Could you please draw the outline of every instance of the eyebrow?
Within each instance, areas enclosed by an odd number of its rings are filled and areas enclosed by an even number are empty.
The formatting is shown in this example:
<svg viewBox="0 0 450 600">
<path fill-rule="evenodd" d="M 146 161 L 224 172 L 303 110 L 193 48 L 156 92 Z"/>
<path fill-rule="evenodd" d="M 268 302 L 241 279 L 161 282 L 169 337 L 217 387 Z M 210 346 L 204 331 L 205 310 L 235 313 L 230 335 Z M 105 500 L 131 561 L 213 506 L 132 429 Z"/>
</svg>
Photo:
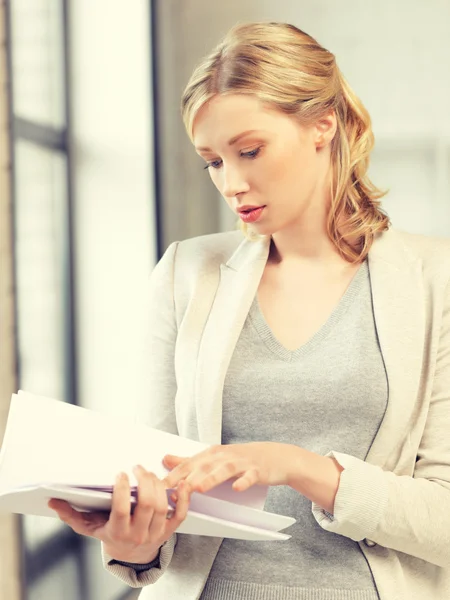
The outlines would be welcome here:
<svg viewBox="0 0 450 600">
<path fill-rule="evenodd" d="M 255 133 L 263 131 L 261 130 L 247 130 L 243 132 L 232 138 L 228 141 L 228 145 L 230 146 L 234 145 L 237 141 L 243 137 L 252 133 Z M 207 147 L 196 147 L 197 152 L 198 151 L 211 151 L 211 149 Z"/>
</svg>

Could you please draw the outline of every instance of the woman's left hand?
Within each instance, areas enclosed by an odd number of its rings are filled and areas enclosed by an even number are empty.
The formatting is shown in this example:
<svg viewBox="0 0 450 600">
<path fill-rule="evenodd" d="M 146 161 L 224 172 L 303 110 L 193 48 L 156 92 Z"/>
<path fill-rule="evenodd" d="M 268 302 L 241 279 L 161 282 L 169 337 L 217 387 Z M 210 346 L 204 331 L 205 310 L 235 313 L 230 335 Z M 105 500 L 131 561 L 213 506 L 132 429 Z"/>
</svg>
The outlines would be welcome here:
<svg viewBox="0 0 450 600">
<path fill-rule="evenodd" d="M 252 442 L 243 444 L 215 445 L 191 457 L 183 457 L 171 455 L 166 455 L 163 460 L 165 466 L 172 470 L 163 480 L 167 488 L 175 488 L 181 480 L 186 480 L 190 485 L 192 492 L 199 492 L 204 493 L 232 478 L 236 478 L 231 487 L 236 491 L 244 491 L 256 484 L 273 486 L 282 485 L 288 485 L 290 475 L 289 470 L 292 459 L 294 445 L 274 442 Z"/>
</svg>

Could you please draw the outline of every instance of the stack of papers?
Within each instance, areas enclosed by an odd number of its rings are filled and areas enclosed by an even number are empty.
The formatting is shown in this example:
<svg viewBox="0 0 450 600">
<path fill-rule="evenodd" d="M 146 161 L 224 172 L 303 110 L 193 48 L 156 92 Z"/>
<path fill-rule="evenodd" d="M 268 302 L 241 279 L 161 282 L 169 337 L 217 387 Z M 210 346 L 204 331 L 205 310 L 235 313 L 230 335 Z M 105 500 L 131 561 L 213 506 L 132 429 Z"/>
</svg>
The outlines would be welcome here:
<svg viewBox="0 0 450 600">
<path fill-rule="evenodd" d="M 47 507 L 50 497 L 65 500 L 78 510 L 110 510 L 114 481 L 119 472 L 127 473 L 131 486 L 131 504 L 136 504 L 137 482 L 131 468 L 138 463 L 161 479 L 169 473 L 161 461 L 165 455 L 191 456 L 204 450 L 209 445 L 56 400 L 20 391 L 12 396 L 4 439 L 0 454 L 0 511 L 51 517 L 57 518 L 57 514 Z M 286 540 L 292 537 L 280 531 L 296 522 L 293 518 L 266 512 L 263 508 L 268 490 L 267 486 L 254 486 L 243 492 L 237 492 L 231 488 L 232 481 L 227 481 L 205 494 L 193 493 L 186 518 L 176 532 L 181 533 L 251 540 Z M 167 490 L 170 512 L 175 504 L 169 499 L 171 490 Z"/>
</svg>

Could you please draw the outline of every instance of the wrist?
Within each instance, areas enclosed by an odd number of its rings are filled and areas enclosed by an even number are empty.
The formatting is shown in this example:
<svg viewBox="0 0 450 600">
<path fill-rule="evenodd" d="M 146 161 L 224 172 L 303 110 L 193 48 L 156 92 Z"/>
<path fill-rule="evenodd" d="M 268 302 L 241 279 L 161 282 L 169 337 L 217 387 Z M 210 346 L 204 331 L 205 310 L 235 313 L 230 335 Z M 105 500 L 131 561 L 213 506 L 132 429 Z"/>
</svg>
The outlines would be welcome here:
<svg viewBox="0 0 450 600">
<path fill-rule="evenodd" d="M 307 460 L 305 456 L 306 450 L 299 446 L 292 444 L 287 444 L 287 451 L 285 457 L 286 479 L 286 485 L 294 488 L 298 487 L 299 480 L 304 473 L 304 466 Z"/>
<path fill-rule="evenodd" d="M 288 485 L 331 514 L 334 514 L 334 502 L 339 486 L 341 473 L 344 469 L 334 458 L 320 455 L 300 447 L 293 446 L 292 457 L 288 464 Z"/>
</svg>

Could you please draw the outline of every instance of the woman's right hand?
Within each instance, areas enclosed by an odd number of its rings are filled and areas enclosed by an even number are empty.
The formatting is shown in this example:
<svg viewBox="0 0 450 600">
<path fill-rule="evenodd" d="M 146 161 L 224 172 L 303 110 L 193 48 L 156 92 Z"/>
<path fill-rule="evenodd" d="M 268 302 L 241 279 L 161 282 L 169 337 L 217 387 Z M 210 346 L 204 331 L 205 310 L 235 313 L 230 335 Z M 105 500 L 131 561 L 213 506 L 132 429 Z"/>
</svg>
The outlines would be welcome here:
<svg viewBox="0 0 450 600">
<path fill-rule="evenodd" d="M 60 519 L 69 525 L 76 533 L 95 538 L 103 542 L 105 552 L 113 558 L 120 561 L 144 564 L 151 561 L 158 555 L 159 549 L 173 534 L 186 517 L 189 504 L 191 491 L 189 485 L 183 481 L 178 485 L 176 507 L 171 517 L 167 519 L 168 505 L 166 489 L 162 481 L 139 465 L 134 470 L 138 483 L 138 499 L 133 514 L 131 514 L 130 485 L 126 474 L 119 474 L 113 491 L 111 512 L 78 512 L 65 501 L 54 499 L 49 500 L 48 506 L 58 514 Z"/>
</svg>

